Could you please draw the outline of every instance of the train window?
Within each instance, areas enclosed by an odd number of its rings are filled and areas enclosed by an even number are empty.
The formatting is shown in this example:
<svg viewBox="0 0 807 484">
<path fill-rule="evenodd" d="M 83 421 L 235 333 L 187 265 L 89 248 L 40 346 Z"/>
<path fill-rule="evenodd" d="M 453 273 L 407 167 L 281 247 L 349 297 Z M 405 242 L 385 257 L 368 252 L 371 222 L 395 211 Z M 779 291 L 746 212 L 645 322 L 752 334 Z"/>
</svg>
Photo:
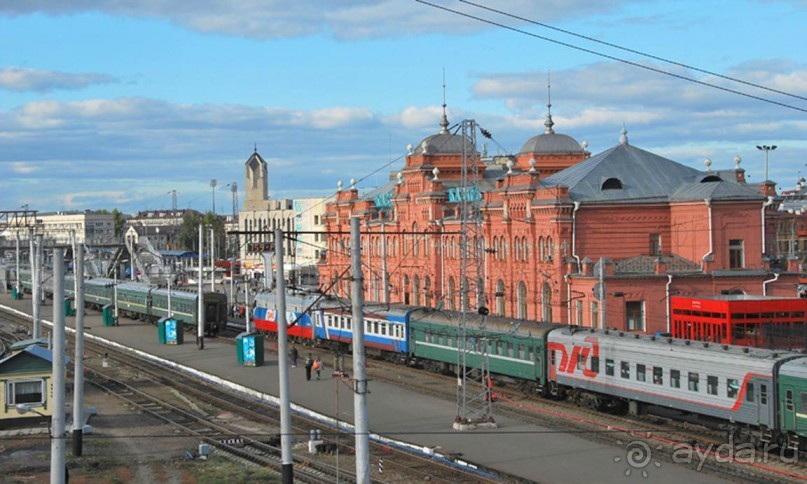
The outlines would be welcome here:
<svg viewBox="0 0 807 484">
<path fill-rule="evenodd" d="M 745 318 L 745 314 L 743 313 L 731 313 L 731 319 L 743 319 Z"/>
<path fill-rule="evenodd" d="M 707 376 L 707 393 L 711 395 L 717 395 L 718 393 L 718 377 L 714 376 Z"/>
<path fill-rule="evenodd" d="M 801 392 L 800 395 L 801 402 L 800 403 L 800 411 L 803 412 L 807 412 L 807 392 Z"/>
<path fill-rule="evenodd" d="M 514 356 L 513 349 L 513 344 L 510 342 L 508 342 L 507 345 L 508 356 L 512 357 Z"/>
<path fill-rule="evenodd" d="M 626 379 L 630 377 L 629 373 L 630 366 L 628 362 L 622 361 L 621 364 L 621 377 Z"/>
<path fill-rule="evenodd" d="M 585 356 L 584 354 L 580 354 L 578 355 L 577 368 L 582 370 L 585 369 Z"/>
<path fill-rule="evenodd" d="M 519 345 L 518 348 L 518 352 L 520 360 L 525 358 L 525 346 L 523 345 Z"/>
<path fill-rule="evenodd" d="M 552 350 L 550 354 L 551 364 L 553 366 L 555 366 L 556 362 L 556 354 L 557 350 Z"/>
<path fill-rule="evenodd" d="M 591 370 L 596 374 L 598 374 L 600 370 L 599 369 L 599 357 L 593 356 L 591 359 Z"/>
<path fill-rule="evenodd" d="M 606 359 L 606 375 L 609 376 L 614 376 L 615 372 L 615 365 L 614 360 L 610 359 Z"/>
<path fill-rule="evenodd" d="M 680 388 L 680 371 L 678 370 L 670 370 L 670 386 L 673 388 Z"/>
<path fill-rule="evenodd" d="M 636 377 L 637 381 L 644 382 L 646 381 L 646 366 L 643 364 L 637 364 L 636 367 Z"/>
<path fill-rule="evenodd" d="M 793 395 L 793 391 L 789 389 L 787 390 L 786 391 L 786 408 L 789 412 L 794 410 Z"/>
<path fill-rule="evenodd" d="M 792 314 L 792 318 L 797 319 L 803 319 L 805 315 L 806 314 L 802 311 L 797 311 L 799 312 L 793 312 Z"/>
<path fill-rule="evenodd" d="M 739 390 L 739 383 L 737 379 L 732 379 L 728 378 L 727 381 L 727 398 L 736 398 Z"/>
<path fill-rule="evenodd" d="M 764 319 L 769 320 L 774 318 L 774 313 L 773 313 L 767 312 L 769 313 L 761 313 L 761 318 Z"/>
<path fill-rule="evenodd" d="M 767 389 L 767 385 L 765 384 L 761 384 L 760 387 L 760 401 L 761 405 L 767 405 L 768 395 Z"/>
<path fill-rule="evenodd" d="M 751 382 L 747 382 L 746 385 L 746 401 L 749 402 L 753 402 L 755 401 L 754 390 L 754 384 Z"/>
<path fill-rule="evenodd" d="M 380 326 L 380 331 L 381 335 L 386 336 L 387 334 L 387 326 L 385 323 L 381 323 Z"/>
<path fill-rule="evenodd" d="M 655 366 L 657 367 L 653 367 L 653 384 L 658 385 L 662 385 L 663 383 L 663 367 L 659 367 Z"/>
<path fill-rule="evenodd" d="M 697 392 L 699 391 L 699 373 L 689 372 L 688 377 L 688 388 L 690 391 Z"/>
</svg>

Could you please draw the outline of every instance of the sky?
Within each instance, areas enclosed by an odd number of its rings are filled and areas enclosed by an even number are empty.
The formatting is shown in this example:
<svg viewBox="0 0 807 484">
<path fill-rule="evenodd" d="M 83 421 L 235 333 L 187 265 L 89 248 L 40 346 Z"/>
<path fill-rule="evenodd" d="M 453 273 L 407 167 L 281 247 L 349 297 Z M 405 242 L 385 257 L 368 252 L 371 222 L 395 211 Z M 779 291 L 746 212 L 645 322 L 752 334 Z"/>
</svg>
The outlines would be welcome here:
<svg viewBox="0 0 807 484">
<path fill-rule="evenodd" d="M 340 180 L 368 190 L 386 182 L 390 171 L 402 168 L 407 146 L 438 132 L 444 93 L 450 124 L 471 118 L 493 134 L 488 153 L 517 153 L 525 140 L 544 131 L 549 76 L 554 130 L 586 142 L 593 155 L 617 145 L 623 125 L 633 145 L 701 170 L 707 157 L 713 170 L 729 169 L 738 154 L 751 184 L 765 179 L 765 156 L 756 145 L 778 145 L 769 155 L 769 177 L 782 189 L 791 189 L 807 171 L 807 78 L 807 0 L 628 1 L 624 0 L 513 0 L 509 1 L 415 0 L 199 0 L 192 2 L 141 0 L 3 0 L 0 4 L 0 210 L 30 209 L 48 211 L 118 208 L 126 213 L 171 208 L 174 189 L 178 208 L 213 209 L 226 214 L 232 211 L 231 183 L 244 186 L 244 164 L 255 148 L 268 161 L 270 197 L 280 198 L 333 196 Z"/>
</svg>

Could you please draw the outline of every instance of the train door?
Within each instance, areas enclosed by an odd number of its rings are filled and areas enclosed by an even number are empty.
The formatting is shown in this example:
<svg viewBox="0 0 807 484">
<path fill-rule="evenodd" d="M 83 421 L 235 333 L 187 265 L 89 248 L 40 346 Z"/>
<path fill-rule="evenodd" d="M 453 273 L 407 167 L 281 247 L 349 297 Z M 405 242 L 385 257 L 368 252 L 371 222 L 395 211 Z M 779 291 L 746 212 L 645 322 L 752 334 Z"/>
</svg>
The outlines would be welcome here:
<svg viewBox="0 0 807 484">
<path fill-rule="evenodd" d="M 784 398 L 780 402 L 780 406 L 782 418 L 782 429 L 796 429 L 796 424 L 795 395 L 794 389 L 786 387 L 782 389 L 780 395 Z"/>
<path fill-rule="evenodd" d="M 758 414 L 758 421 L 761 426 L 772 427 L 773 425 L 772 418 L 774 401 L 775 397 L 771 394 L 772 386 L 769 380 L 755 378 L 747 383 L 748 387 L 746 397 L 751 399 L 756 406 Z"/>
</svg>

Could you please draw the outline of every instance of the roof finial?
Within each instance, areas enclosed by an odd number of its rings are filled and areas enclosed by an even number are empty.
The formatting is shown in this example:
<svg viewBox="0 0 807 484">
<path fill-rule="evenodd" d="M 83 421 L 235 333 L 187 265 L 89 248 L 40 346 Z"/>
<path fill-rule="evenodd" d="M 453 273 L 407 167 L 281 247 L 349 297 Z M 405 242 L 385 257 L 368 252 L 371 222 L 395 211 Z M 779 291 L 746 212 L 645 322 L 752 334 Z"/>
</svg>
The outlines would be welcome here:
<svg viewBox="0 0 807 484">
<path fill-rule="evenodd" d="M 628 139 L 627 135 L 628 131 L 627 132 L 624 122 L 623 125 L 622 129 L 620 133 L 619 143 L 622 145 L 627 145 L 628 143 Z"/>
<path fill-rule="evenodd" d="M 554 134 L 553 128 L 554 124 L 551 114 L 551 91 L 550 72 L 548 69 L 547 74 L 547 116 L 544 124 L 546 128 L 545 134 Z"/>
<path fill-rule="evenodd" d="M 443 113 L 441 123 L 440 122 L 441 129 L 440 133 L 444 134 L 448 133 L 448 127 L 449 123 L 447 118 L 446 109 L 446 95 L 445 72 L 445 68 L 443 68 L 443 82 L 442 86 L 443 90 L 443 101 L 442 105 Z"/>
<path fill-rule="evenodd" d="M 257 153 L 257 143 L 255 143 L 254 146 L 254 153 Z"/>
</svg>

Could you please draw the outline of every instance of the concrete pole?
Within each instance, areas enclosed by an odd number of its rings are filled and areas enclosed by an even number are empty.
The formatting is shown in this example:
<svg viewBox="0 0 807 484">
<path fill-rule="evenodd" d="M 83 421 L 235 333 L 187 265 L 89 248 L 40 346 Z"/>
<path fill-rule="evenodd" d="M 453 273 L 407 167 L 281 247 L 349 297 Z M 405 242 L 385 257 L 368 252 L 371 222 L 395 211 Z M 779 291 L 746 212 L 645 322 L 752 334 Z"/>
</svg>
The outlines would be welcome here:
<svg viewBox="0 0 807 484">
<path fill-rule="evenodd" d="M 278 305 L 276 315 L 278 330 L 278 357 L 281 424 L 281 440 L 282 478 L 284 484 L 293 484 L 292 433 L 289 388 L 287 326 L 286 315 L 286 291 L 284 269 L 283 231 L 277 227 L 274 232 L 276 263 L 276 278 L 275 299 Z M 265 266 L 265 273 L 271 272 L 271 259 L 269 264 Z M 270 259 L 269 253 L 264 252 L 264 260 Z"/>
<path fill-rule="evenodd" d="M 270 251 L 267 251 L 262 253 L 264 264 L 264 287 L 267 292 L 272 290 L 272 262 L 274 253 Z M 247 329 L 248 333 L 250 329 L 248 324 Z"/>
<path fill-rule="evenodd" d="M 385 224 L 383 221 L 381 225 L 382 237 L 381 253 L 382 263 L 382 273 L 383 295 L 383 301 L 386 305 L 390 303 L 390 296 L 388 276 L 387 265 L 387 248 L 386 237 Z"/>
<path fill-rule="evenodd" d="M 365 362 L 364 337 L 363 302 L 363 276 L 361 266 L 360 218 L 354 217 L 350 219 L 351 237 L 352 309 L 353 331 L 352 348 L 353 352 L 354 392 L 355 451 L 357 484 L 364 484 L 370 483 L 369 455 L 369 442 L 367 412 L 367 384 Z"/>
<path fill-rule="evenodd" d="M 602 257 L 600 260 L 600 272 L 599 276 L 600 280 L 599 297 L 600 303 L 600 329 L 606 329 L 606 305 L 605 274 L 605 267 L 604 260 Z"/>
<path fill-rule="evenodd" d="M 20 240 L 19 229 L 16 233 L 16 252 L 15 256 L 16 260 L 15 285 L 16 290 L 17 294 L 21 294 L 22 288 L 20 282 Z"/>
<path fill-rule="evenodd" d="M 51 456 L 50 479 L 51 484 L 64 484 L 66 477 L 65 454 L 65 317 L 63 299 L 64 301 L 64 254 L 62 248 L 54 248 L 53 253 L 53 271 L 54 293 L 53 316 L 53 346 L 52 369 L 53 399 L 51 431 Z"/>
<path fill-rule="evenodd" d="M 211 270 L 211 292 L 215 292 L 215 257 L 214 230 L 211 226 L 209 233 L 210 254 Z"/>
<path fill-rule="evenodd" d="M 169 274 L 167 280 L 167 291 L 168 289 L 167 302 L 168 307 L 167 310 L 167 317 L 170 318 L 172 317 L 172 308 L 171 304 L 173 271 L 173 263 L 172 261 L 169 267 Z"/>
<path fill-rule="evenodd" d="M 33 339 L 41 339 L 40 314 L 39 284 L 38 281 L 38 254 L 33 228 L 29 232 L 29 254 L 31 270 L 31 293 L 32 307 L 33 329 Z"/>
<path fill-rule="evenodd" d="M 229 300 L 231 304 L 235 304 L 236 302 L 234 295 L 234 284 L 235 272 L 234 274 L 236 260 L 234 256 L 231 258 L 230 273 L 230 296 Z M 229 312 L 229 307 L 228 310 Z"/>
<path fill-rule="evenodd" d="M 44 248 L 43 235 L 36 235 L 37 243 L 38 262 L 37 269 L 38 274 L 37 278 L 38 284 L 38 292 L 37 292 L 40 305 L 44 306 L 46 300 L 45 293 L 42 287 L 44 279 L 44 263 L 45 257 Z"/>
<path fill-rule="evenodd" d="M 119 316 L 118 307 L 118 297 L 117 293 L 118 277 L 118 269 L 117 264 L 113 272 L 113 302 L 114 316 L 116 319 L 116 321 Z"/>
<path fill-rule="evenodd" d="M 204 348 L 204 312 L 203 287 L 203 260 L 204 224 L 199 224 L 199 239 L 198 272 L 197 295 L 198 304 L 197 309 L 197 344 L 200 350 Z"/>
<path fill-rule="evenodd" d="M 252 322 L 250 306 L 249 294 L 250 288 L 248 284 L 245 287 L 245 332 L 252 333 Z"/>
<path fill-rule="evenodd" d="M 84 345 L 84 273 L 83 248 L 82 244 L 78 244 L 74 253 L 75 299 L 76 314 L 75 321 L 75 348 L 73 406 L 72 451 L 74 456 L 82 456 L 82 446 L 84 418 L 83 412 L 84 400 L 84 377 L 83 373 L 84 367 L 83 361 Z"/>
</svg>

